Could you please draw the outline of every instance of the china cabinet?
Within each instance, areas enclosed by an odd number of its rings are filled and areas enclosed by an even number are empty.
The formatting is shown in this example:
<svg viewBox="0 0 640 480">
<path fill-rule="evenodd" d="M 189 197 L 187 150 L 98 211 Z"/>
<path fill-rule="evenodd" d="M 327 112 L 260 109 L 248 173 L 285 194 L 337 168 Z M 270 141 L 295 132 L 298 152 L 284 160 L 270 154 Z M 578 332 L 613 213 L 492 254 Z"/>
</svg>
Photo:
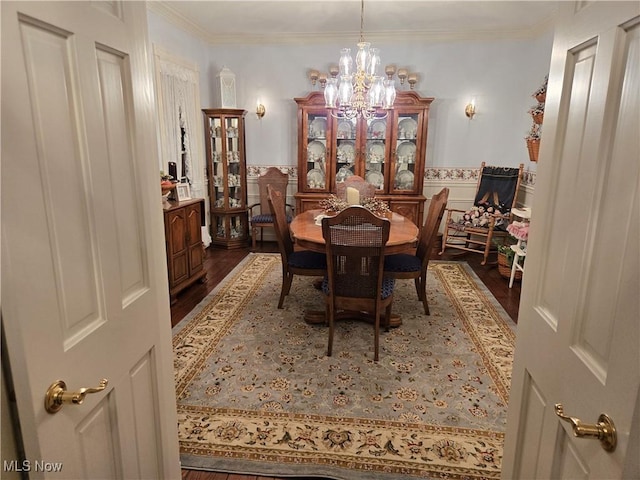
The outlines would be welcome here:
<svg viewBox="0 0 640 480">
<path fill-rule="evenodd" d="M 206 274 L 204 267 L 204 248 L 201 235 L 201 226 L 205 224 L 204 199 L 193 199 L 179 202 L 175 201 L 163 202 L 166 249 L 169 285 L 171 304 L 175 303 L 178 293 L 198 280 L 203 281 Z"/>
<path fill-rule="evenodd" d="M 334 117 L 333 112 L 326 108 L 323 92 L 313 92 L 303 98 L 296 98 L 298 109 L 298 191 L 295 196 L 297 213 L 318 207 L 320 201 L 336 191 L 336 185 L 352 175 L 359 175 L 376 186 L 376 197 L 387 202 L 391 210 L 408 218 L 418 225 L 422 224 L 425 199 L 422 193 L 427 141 L 428 113 L 433 98 L 420 97 L 415 91 L 402 91 L 397 94 L 393 109 L 389 111 L 386 117 L 369 119 L 361 118 L 347 119 Z"/>
<path fill-rule="evenodd" d="M 248 221 L 244 120 L 247 111 L 240 109 L 204 109 L 206 145 L 206 158 L 208 187 L 210 203 L 210 220 L 212 244 L 226 248 L 236 248 L 246 246 L 249 238 Z"/>
</svg>

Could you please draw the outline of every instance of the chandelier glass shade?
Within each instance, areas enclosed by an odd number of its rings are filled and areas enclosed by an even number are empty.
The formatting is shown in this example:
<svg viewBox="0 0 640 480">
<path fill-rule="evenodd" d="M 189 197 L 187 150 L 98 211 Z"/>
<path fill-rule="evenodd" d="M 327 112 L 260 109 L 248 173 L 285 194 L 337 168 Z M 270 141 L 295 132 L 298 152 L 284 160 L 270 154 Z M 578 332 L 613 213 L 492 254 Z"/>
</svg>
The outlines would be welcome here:
<svg viewBox="0 0 640 480">
<path fill-rule="evenodd" d="M 364 21 L 364 0 L 361 0 L 361 19 L 360 40 L 357 45 L 358 49 L 354 63 L 350 48 L 342 48 L 337 72 L 333 70 L 331 78 L 327 78 L 324 93 L 326 107 L 332 109 L 332 114 L 337 117 L 350 119 L 358 117 L 371 118 L 379 118 L 387 115 L 378 113 L 379 109 L 388 110 L 392 108 L 396 97 L 395 82 L 391 79 L 385 79 L 381 74 L 381 61 L 378 48 L 372 48 L 370 43 L 364 41 L 363 31 Z"/>
</svg>

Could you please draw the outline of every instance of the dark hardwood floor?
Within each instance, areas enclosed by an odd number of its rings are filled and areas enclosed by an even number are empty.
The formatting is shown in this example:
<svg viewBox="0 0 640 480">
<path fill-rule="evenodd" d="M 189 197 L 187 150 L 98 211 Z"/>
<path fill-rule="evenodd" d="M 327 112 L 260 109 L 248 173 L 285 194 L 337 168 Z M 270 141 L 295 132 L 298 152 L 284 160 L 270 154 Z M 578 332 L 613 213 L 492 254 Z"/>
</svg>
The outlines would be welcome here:
<svg viewBox="0 0 640 480">
<path fill-rule="evenodd" d="M 171 307 L 172 327 L 183 318 L 253 249 L 248 247 L 230 250 L 226 250 L 210 247 L 206 249 L 205 266 L 207 273 L 206 282 L 197 283 L 180 293 L 177 298 L 177 302 Z M 480 263 L 482 259 L 481 255 L 473 254 L 462 254 L 445 252 L 444 256 L 439 256 L 435 250 L 431 258 L 435 260 L 456 260 L 467 261 L 477 275 L 503 307 L 509 316 L 517 323 L 520 297 L 520 282 L 514 282 L 513 288 L 508 289 L 508 279 L 503 278 L 498 271 L 496 264 L 483 266 Z M 284 479 L 272 477 L 211 472 L 182 469 L 182 480 L 297 480 L 292 478 Z M 275 253 L 279 251 L 275 242 L 266 242 L 257 246 L 256 252 Z"/>
</svg>

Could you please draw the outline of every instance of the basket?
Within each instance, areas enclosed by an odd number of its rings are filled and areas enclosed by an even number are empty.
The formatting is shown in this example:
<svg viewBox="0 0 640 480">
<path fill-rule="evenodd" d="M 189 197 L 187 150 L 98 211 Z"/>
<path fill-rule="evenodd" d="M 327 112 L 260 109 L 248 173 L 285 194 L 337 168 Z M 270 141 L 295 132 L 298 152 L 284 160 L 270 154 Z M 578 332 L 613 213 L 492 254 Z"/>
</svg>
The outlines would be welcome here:
<svg viewBox="0 0 640 480">
<path fill-rule="evenodd" d="M 536 100 L 540 103 L 544 103 L 546 99 L 546 92 L 544 93 L 540 93 L 535 95 Z"/>
<path fill-rule="evenodd" d="M 539 113 L 537 114 L 532 114 L 532 117 L 535 124 L 541 125 L 543 122 L 544 113 Z"/>
<path fill-rule="evenodd" d="M 537 162 L 538 160 L 539 151 L 540 147 L 540 140 L 538 139 L 526 139 L 527 148 L 529 153 L 530 160 L 533 162 Z"/>
<path fill-rule="evenodd" d="M 498 270 L 501 276 L 505 278 L 509 279 L 511 275 L 511 271 L 512 267 L 508 263 L 507 256 L 503 253 L 498 252 Z M 514 280 L 521 280 L 523 272 L 520 270 L 516 269 Z"/>
</svg>

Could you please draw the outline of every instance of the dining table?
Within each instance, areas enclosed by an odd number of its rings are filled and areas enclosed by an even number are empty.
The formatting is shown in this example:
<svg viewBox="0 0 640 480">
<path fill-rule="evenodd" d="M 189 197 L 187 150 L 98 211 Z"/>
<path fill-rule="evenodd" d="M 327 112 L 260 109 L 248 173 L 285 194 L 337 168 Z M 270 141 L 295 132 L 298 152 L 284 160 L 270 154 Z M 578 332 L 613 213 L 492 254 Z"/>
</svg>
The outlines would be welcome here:
<svg viewBox="0 0 640 480">
<path fill-rule="evenodd" d="M 326 251 L 325 243 L 322 233 L 321 218 L 334 215 L 321 209 L 312 209 L 300 213 L 293 218 L 290 224 L 290 232 L 296 249 L 304 249 L 322 253 Z M 415 253 L 419 232 L 419 228 L 409 219 L 400 214 L 394 212 L 390 212 L 386 215 L 390 222 L 390 230 L 389 239 L 385 246 L 385 255 L 401 253 Z M 304 318 L 306 322 L 312 324 L 325 323 L 325 311 L 307 311 Z M 344 318 L 352 318 L 356 317 L 368 321 L 372 321 L 372 316 L 362 312 L 344 312 L 340 316 Z M 402 324 L 401 318 L 397 315 L 392 314 L 389 324 L 390 327 L 396 327 Z"/>
<path fill-rule="evenodd" d="M 313 251 L 323 253 L 325 252 L 325 243 L 322 233 L 321 220 L 322 216 L 332 216 L 321 209 L 312 209 L 300 213 L 293 218 L 290 224 L 290 231 L 295 244 L 299 248 Z M 400 214 L 393 212 L 388 212 L 387 217 L 390 221 L 390 230 L 389 239 L 385 246 L 385 255 L 400 253 L 413 253 L 416 247 L 419 231 L 418 227 L 409 219 Z"/>
</svg>

